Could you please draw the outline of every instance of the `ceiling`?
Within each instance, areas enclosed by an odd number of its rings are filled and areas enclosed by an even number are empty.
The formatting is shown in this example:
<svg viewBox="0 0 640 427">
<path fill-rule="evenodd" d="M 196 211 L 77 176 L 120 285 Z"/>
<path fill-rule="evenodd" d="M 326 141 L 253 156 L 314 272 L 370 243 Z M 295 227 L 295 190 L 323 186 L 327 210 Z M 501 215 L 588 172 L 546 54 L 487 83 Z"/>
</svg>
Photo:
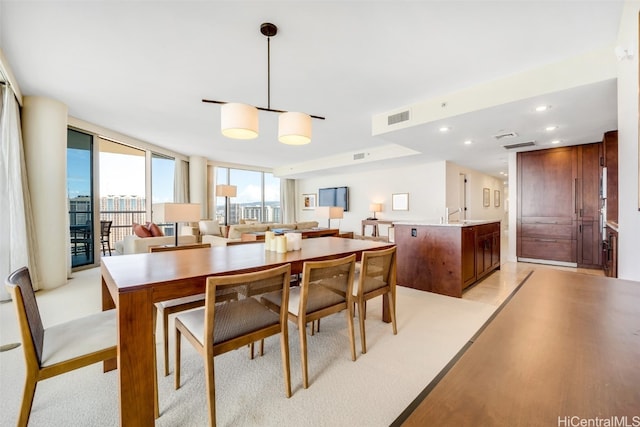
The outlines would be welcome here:
<svg viewBox="0 0 640 427">
<path fill-rule="evenodd" d="M 611 50 L 610 61 L 615 62 L 614 50 L 623 1 L 582 1 L 578 0 L 510 1 L 210 1 L 0 1 L 0 45 L 24 95 L 48 96 L 67 104 L 71 116 L 189 156 L 202 156 L 215 161 L 274 169 L 280 176 L 302 177 L 446 159 L 497 177 L 507 169 L 505 144 L 535 140 L 535 149 L 549 147 L 553 138 L 566 145 L 599 141 L 605 131 L 617 128 L 616 78 L 576 79 L 576 84 L 545 85 L 553 90 L 527 90 L 503 103 L 486 90 L 482 103 L 473 99 L 473 88 L 521 75 L 524 89 L 531 71 L 600 49 Z M 277 142 L 277 114 L 260 112 L 260 137 L 246 141 L 227 139 L 220 134 L 220 105 L 203 103 L 207 98 L 267 107 L 267 40 L 258 30 L 264 21 L 278 25 L 278 34 L 271 39 L 271 108 L 303 112 L 326 117 L 326 121 L 313 120 L 313 142 L 304 146 L 288 146 Z M 431 100 L 461 99 L 468 92 L 468 102 L 483 107 L 445 116 L 423 118 L 420 124 L 388 132 L 372 134 L 372 117 Z M 362 164 L 336 161 L 339 157 L 361 152 L 383 153 Z M 532 108 L 541 103 L 553 107 L 543 114 L 536 114 Z M 518 137 L 495 139 L 495 134 L 516 132 Z M 442 125 L 451 128 L 446 134 L 437 131 Z M 554 132 L 544 130 L 549 125 L 559 126 Z M 582 73 L 566 69 L 570 77 Z"/>
</svg>

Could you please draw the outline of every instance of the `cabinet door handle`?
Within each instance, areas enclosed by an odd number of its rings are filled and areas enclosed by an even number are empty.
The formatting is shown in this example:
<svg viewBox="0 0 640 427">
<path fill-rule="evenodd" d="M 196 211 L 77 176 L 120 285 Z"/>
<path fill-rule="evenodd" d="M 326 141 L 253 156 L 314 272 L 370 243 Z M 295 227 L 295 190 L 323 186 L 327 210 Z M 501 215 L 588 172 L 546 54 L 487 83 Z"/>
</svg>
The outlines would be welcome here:
<svg viewBox="0 0 640 427">
<path fill-rule="evenodd" d="M 557 240 L 555 239 L 536 239 L 536 241 L 543 242 L 557 242 Z"/>
<path fill-rule="evenodd" d="M 582 225 L 579 225 L 579 233 L 582 233 Z"/>
<path fill-rule="evenodd" d="M 575 178 L 574 183 L 574 213 L 577 213 L 578 211 L 578 178 Z"/>
</svg>

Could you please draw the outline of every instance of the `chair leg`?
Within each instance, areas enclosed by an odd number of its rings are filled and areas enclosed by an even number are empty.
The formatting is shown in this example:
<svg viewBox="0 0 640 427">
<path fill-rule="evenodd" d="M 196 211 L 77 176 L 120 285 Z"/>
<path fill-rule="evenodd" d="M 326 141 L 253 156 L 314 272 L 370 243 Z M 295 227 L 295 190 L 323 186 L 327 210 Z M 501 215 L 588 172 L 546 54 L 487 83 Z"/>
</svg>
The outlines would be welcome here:
<svg viewBox="0 0 640 427">
<path fill-rule="evenodd" d="M 307 356 L 307 348 L 306 329 L 305 322 L 300 321 L 298 331 L 299 331 L 300 347 L 301 361 L 301 365 L 303 380 L 303 388 L 308 388 L 308 379 Z M 312 325 L 313 328 L 313 322 Z"/>
<path fill-rule="evenodd" d="M 283 372 L 285 389 L 285 394 L 287 398 L 291 397 L 291 390 L 290 369 L 289 350 L 288 333 L 288 329 L 286 324 L 280 334 L 281 356 L 283 368 Z"/>
<path fill-rule="evenodd" d="M 355 335 L 353 321 L 354 314 L 352 305 L 347 303 L 347 310 L 346 317 L 347 319 L 350 343 L 350 346 L 352 361 L 356 361 L 355 342 Z"/>
<path fill-rule="evenodd" d="M 362 354 L 366 354 L 366 344 L 365 323 L 365 319 L 364 314 L 365 310 L 365 304 L 363 300 L 358 300 L 358 306 L 359 316 L 358 316 L 360 328 L 360 332 L 361 344 Z"/>
<path fill-rule="evenodd" d="M 215 385 L 214 362 L 213 357 L 209 358 L 205 350 L 204 360 L 205 364 L 206 387 L 209 418 L 209 426 L 215 426 L 216 424 L 215 395 Z"/>
<path fill-rule="evenodd" d="M 181 345 L 181 335 L 180 331 L 176 328 L 175 333 L 176 331 L 175 338 L 175 357 L 174 380 L 175 380 L 174 384 L 174 388 L 177 390 L 180 386 L 180 365 L 181 359 L 180 361 Z"/>
<path fill-rule="evenodd" d="M 169 319 L 169 315 L 166 310 L 162 310 L 163 320 L 163 337 L 164 343 L 163 341 L 164 357 L 164 375 L 167 376 L 169 375 Z"/>
<path fill-rule="evenodd" d="M 28 423 L 37 384 L 36 380 L 29 377 L 29 373 L 27 373 L 27 377 L 24 388 L 23 395 L 19 417 L 17 424 L 18 427 L 26 427 Z"/>
<path fill-rule="evenodd" d="M 393 333 L 394 335 L 398 335 L 397 334 L 396 309 L 395 296 L 393 292 L 389 292 L 389 308 L 390 316 L 392 321 Z"/>
</svg>

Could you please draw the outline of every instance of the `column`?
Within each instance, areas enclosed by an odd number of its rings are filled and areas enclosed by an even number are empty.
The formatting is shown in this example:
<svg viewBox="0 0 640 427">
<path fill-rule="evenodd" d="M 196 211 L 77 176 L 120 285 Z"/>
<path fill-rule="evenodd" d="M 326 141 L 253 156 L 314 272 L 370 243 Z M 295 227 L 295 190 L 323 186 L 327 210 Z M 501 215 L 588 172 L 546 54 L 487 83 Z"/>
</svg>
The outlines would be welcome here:
<svg viewBox="0 0 640 427">
<path fill-rule="evenodd" d="M 27 173 L 30 189 L 37 244 L 37 257 L 43 289 L 55 288 L 66 283 L 69 265 L 68 212 L 66 181 L 67 121 L 67 106 L 55 100 L 43 97 L 29 96 L 23 98 L 22 127 Z"/>
<path fill-rule="evenodd" d="M 207 162 L 206 158 L 199 156 L 190 156 L 189 161 L 189 183 L 190 203 L 201 203 L 201 218 L 204 219 L 209 218 L 207 202 Z"/>
</svg>

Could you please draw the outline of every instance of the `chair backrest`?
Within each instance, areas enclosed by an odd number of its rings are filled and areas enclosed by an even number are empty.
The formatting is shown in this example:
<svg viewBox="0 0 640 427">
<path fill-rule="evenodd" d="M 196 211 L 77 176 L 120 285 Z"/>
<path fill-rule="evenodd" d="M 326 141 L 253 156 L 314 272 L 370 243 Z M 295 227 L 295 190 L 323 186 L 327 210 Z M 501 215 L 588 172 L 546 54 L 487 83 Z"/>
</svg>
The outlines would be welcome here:
<svg viewBox="0 0 640 427">
<path fill-rule="evenodd" d="M 302 289 L 307 289 L 312 286 L 322 286 L 343 297 L 345 301 L 350 297 L 352 291 L 354 274 L 355 269 L 356 255 L 354 254 L 343 258 L 323 261 L 308 261 L 304 263 L 301 285 Z M 301 310 L 306 304 L 305 298 L 301 298 Z"/>
<path fill-rule="evenodd" d="M 101 221 L 101 236 L 104 237 L 108 237 L 110 233 L 110 229 L 112 225 L 112 221 Z"/>
<path fill-rule="evenodd" d="M 39 365 L 41 364 L 43 347 L 44 329 L 32 284 L 31 278 L 28 268 L 22 267 L 9 275 L 6 281 L 6 286 L 11 295 L 15 305 L 25 353 L 30 352 L 35 353 L 35 357 Z M 32 359 L 27 357 L 28 361 Z"/>
<path fill-rule="evenodd" d="M 386 249 L 363 252 L 361 261 L 362 265 L 360 274 L 359 283 L 357 289 L 359 294 L 367 293 L 388 286 L 395 285 L 396 269 L 396 246 Z"/>
<path fill-rule="evenodd" d="M 279 314 L 280 324 L 286 326 L 288 319 L 288 306 L 291 271 L 291 264 L 286 264 L 279 267 L 247 273 L 223 276 L 208 277 L 206 285 L 205 320 L 205 348 L 213 347 L 214 342 L 224 340 L 225 332 L 246 328 L 247 335 L 252 332 L 250 324 L 253 320 L 254 314 L 244 316 L 237 311 L 231 316 L 220 316 L 219 322 L 225 322 L 218 327 L 221 337 L 214 337 L 217 296 L 232 293 L 246 296 L 245 298 L 225 303 L 219 306 L 224 310 L 228 307 L 245 305 L 242 300 L 252 298 L 259 303 L 259 298 L 252 297 L 276 289 L 282 290 L 282 303 Z"/>
<path fill-rule="evenodd" d="M 210 248 L 212 244 L 208 243 L 204 243 L 200 244 L 195 244 L 176 246 L 149 246 L 149 252 L 156 252 L 173 251 L 180 250 L 195 249 Z"/>
</svg>

